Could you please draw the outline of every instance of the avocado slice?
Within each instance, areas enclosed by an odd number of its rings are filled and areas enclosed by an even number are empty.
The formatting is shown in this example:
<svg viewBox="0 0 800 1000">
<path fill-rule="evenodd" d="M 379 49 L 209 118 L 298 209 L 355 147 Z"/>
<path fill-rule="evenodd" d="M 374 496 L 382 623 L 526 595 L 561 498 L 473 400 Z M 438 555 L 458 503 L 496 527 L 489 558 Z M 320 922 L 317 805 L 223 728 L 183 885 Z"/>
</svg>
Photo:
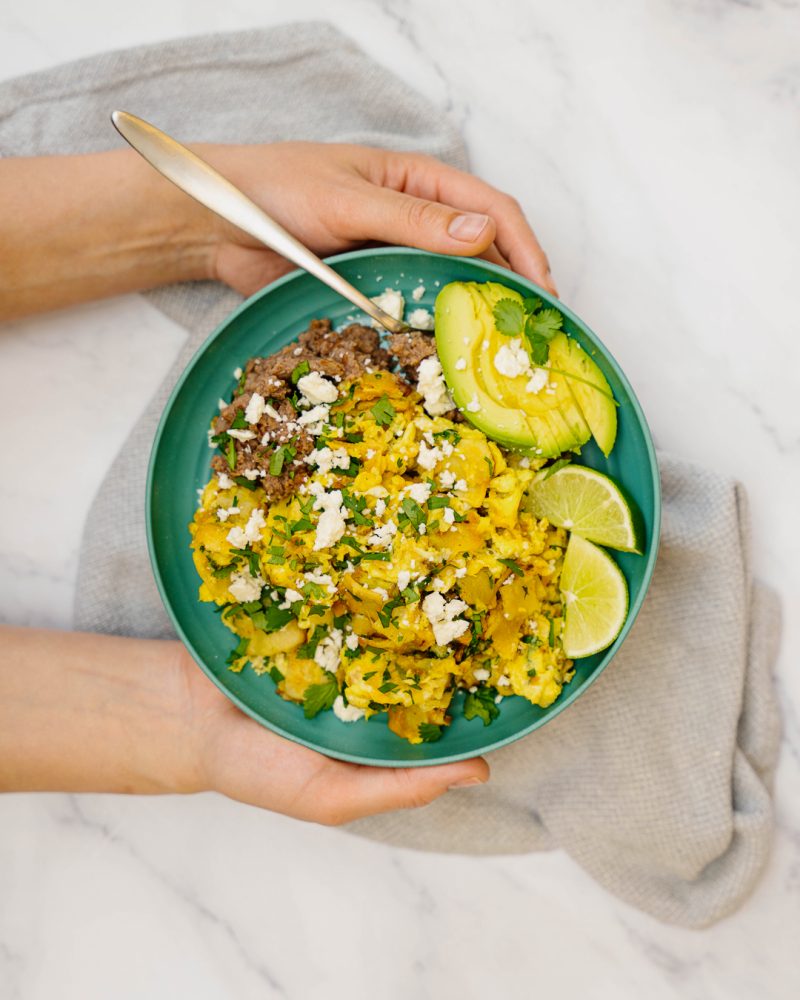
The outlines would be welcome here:
<svg viewBox="0 0 800 1000">
<path fill-rule="evenodd" d="M 559 334 L 550 343 L 550 359 L 552 367 L 570 373 L 571 377 L 566 380 L 570 390 L 586 421 L 594 438 L 604 455 L 608 456 L 614 446 L 617 430 L 616 404 L 608 382 L 597 365 L 575 341 L 563 334 Z"/>
<path fill-rule="evenodd" d="M 499 373 L 495 363 L 497 352 L 518 338 L 508 338 L 497 331 L 492 312 L 499 299 L 510 298 L 522 303 L 522 295 L 497 283 L 453 282 L 442 288 L 435 303 L 435 332 L 437 349 L 448 388 L 466 419 L 489 437 L 511 448 L 528 449 L 542 457 L 550 457 L 578 448 L 589 440 L 593 432 L 566 375 L 550 372 L 548 388 L 535 393 L 526 390 L 530 375 L 510 376 Z M 562 350 L 561 356 L 571 363 L 571 351 Z M 599 395 L 593 388 L 586 387 L 590 395 Z M 571 370 L 564 364 L 563 372 Z"/>
</svg>

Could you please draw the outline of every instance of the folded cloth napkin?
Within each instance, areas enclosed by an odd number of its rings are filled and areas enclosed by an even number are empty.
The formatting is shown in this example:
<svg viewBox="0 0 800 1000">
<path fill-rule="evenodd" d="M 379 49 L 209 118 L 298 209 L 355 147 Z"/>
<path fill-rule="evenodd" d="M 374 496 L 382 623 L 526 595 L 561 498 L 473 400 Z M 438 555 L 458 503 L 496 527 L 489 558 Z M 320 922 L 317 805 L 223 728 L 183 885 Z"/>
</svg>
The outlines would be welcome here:
<svg viewBox="0 0 800 1000">
<path fill-rule="evenodd" d="M 780 631 L 777 601 L 768 589 L 752 583 L 747 564 L 747 518 L 743 491 L 736 483 L 663 455 L 664 536 L 652 587 L 639 618 L 615 662 L 574 706 L 531 736 L 491 755 L 492 782 L 478 789 L 451 792 L 426 809 L 371 818 L 351 825 L 355 833 L 394 844 L 428 850 L 474 854 L 519 853 L 561 846 L 611 892 L 663 920 L 701 927 L 729 913 L 747 896 L 768 856 L 772 830 L 771 783 L 777 756 L 779 721 L 770 677 Z M 462 142 L 440 113 L 372 61 L 328 24 L 305 23 L 269 30 L 205 37 L 108 54 L 0 84 L 0 155 L 30 155 L 98 150 L 118 144 L 107 119 L 112 107 L 127 107 L 183 137 L 217 141 L 267 141 L 294 137 L 358 142 L 425 151 L 462 167 L 466 161 Z M 233 292 L 201 282 L 147 293 L 150 301 L 189 330 L 189 339 L 165 382 L 131 434 L 94 502 L 81 552 L 75 623 L 80 629 L 155 637 L 173 635 L 151 576 L 146 549 L 143 504 L 146 463 L 157 420 L 171 388 L 194 350 L 239 300 Z"/>
</svg>

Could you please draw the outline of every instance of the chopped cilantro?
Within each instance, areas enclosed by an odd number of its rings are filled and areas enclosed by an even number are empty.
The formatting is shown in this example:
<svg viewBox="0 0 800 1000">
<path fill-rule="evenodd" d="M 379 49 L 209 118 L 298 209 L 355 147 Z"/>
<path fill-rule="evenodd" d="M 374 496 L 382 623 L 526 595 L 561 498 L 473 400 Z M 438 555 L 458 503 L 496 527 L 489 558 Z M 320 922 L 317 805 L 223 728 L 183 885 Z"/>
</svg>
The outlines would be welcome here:
<svg viewBox="0 0 800 1000">
<path fill-rule="evenodd" d="M 284 675 L 277 666 L 272 666 L 269 670 L 269 674 L 272 679 L 276 685 L 284 680 Z"/>
<path fill-rule="evenodd" d="M 402 599 L 398 596 L 386 603 L 377 613 L 382 625 L 385 627 L 390 627 L 393 612 L 397 607 L 403 603 Z"/>
<path fill-rule="evenodd" d="M 418 732 L 422 742 L 436 742 L 442 737 L 442 727 L 438 725 L 430 723 L 421 723 L 418 728 Z"/>
<path fill-rule="evenodd" d="M 524 572 L 517 562 L 512 559 L 499 558 L 498 561 L 512 571 L 517 576 L 524 577 Z"/>
<path fill-rule="evenodd" d="M 326 635 L 327 629 L 323 626 L 315 626 L 313 632 L 306 642 L 297 648 L 297 656 L 304 658 L 313 659 L 317 648 L 322 638 Z"/>
<path fill-rule="evenodd" d="M 238 409 L 230 426 L 233 429 L 246 429 L 248 426 L 243 409 Z"/>
<path fill-rule="evenodd" d="M 402 512 L 410 523 L 417 529 L 426 521 L 424 512 L 418 503 L 408 497 L 403 499 L 401 504 Z"/>
<path fill-rule="evenodd" d="M 379 672 L 377 671 L 370 671 L 362 675 L 362 681 L 368 681 Z"/>
<path fill-rule="evenodd" d="M 548 644 L 550 648 L 554 648 L 555 644 L 555 623 L 552 617 L 549 621 L 549 625 Z"/>
<path fill-rule="evenodd" d="M 396 690 L 398 685 L 393 682 L 389 681 L 380 685 L 378 689 L 380 692 L 385 694 L 393 692 Z"/>
<path fill-rule="evenodd" d="M 474 692 L 469 692 L 466 696 L 464 703 L 464 716 L 468 721 L 479 717 L 483 722 L 484 726 L 489 725 L 499 714 L 499 709 L 495 701 L 496 690 L 489 688 L 483 687 Z"/>
<path fill-rule="evenodd" d="M 249 639 L 242 637 L 236 647 L 231 651 L 226 660 L 226 665 L 232 665 L 237 660 L 246 655 L 249 644 Z"/>
<path fill-rule="evenodd" d="M 276 477 L 281 475 L 285 462 L 294 458 L 296 450 L 288 444 L 277 447 L 270 458 L 269 469 L 269 474 Z"/>
<path fill-rule="evenodd" d="M 438 496 L 431 496 L 427 503 L 429 509 L 432 510 L 449 507 L 450 505 L 450 500 L 448 497 Z"/>
<path fill-rule="evenodd" d="M 310 366 L 308 360 L 303 360 L 295 367 L 290 376 L 292 384 L 296 385 L 301 377 L 308 374 L 310 371 Z"/>
<path fill-rule="evenodd" d="M 313 530 L 314 525 L 307 517 L 303 517 L 290 525 L 290 530 L 291 534 L 303 531 Z"/>
<path fill-rule="evenodd" d="M 321 711 L 330 709 L 339 693 L 338 683 L 335 676 L 326 670 L 326 679 L 321 683 L 312 685 L 307 688 L 304 694 L 303 709 L 305 717 L 309 719 L 313 718 Z"/>
<path fill-rule="evenodd" d="M 383 394 L 370 410 L 376 422 L 381 426 L 388 427 L 392 422 L 396 415 L 396 411 L 390 402 L 387 395 Z"/>
<path fill-rule="evenodd" d="M 237 476 L 232 478 L 236 484 L 250 491 L 257 489 L 259 484 L 256 480 L 251 480 L 244 476 Z"/>
<path fill-rule="evenodd" d="M 235 442 L 233 438 L 228 437 L 228 440 L 225 453 L 226 460 L 230 470 L 235 469 L 236 463 L 236 457 Z"/>
</svg>

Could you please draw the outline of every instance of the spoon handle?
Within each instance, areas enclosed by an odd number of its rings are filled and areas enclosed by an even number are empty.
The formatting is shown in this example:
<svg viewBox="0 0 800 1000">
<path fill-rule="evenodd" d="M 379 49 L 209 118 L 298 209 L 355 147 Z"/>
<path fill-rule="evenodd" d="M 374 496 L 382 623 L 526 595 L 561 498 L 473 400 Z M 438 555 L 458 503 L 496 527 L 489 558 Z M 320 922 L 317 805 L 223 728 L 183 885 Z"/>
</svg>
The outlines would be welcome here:
<svg viewBox="0 0 800 1000">
<path fill-rule="evenodd" d="M 114 125 L 123 138 L 159 172 L 186 193 L 217 214 L 319 279 L 391 332 L 402 332 L 408 329 L 407 324 L 390 316 L 289 233 L 228 180 L 197 155 L 158 128 L 140 118 L 116 109 L 111 116 Z"/>
</svg>

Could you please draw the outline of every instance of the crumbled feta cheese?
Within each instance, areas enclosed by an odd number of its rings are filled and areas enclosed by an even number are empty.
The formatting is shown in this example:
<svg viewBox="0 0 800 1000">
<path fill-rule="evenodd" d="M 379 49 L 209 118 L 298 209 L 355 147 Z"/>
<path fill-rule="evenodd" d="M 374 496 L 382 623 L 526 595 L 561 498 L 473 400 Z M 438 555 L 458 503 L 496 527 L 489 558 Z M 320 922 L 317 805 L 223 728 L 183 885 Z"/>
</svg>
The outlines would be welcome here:
<svg viewBox="0 0 800 1000">
<path fill-rule="evenodd" d="M 456 361 L 454 366 L 456 370 L 461 371 L 465 370 L 467 366 L 466 358 L 459 357 Z"/>
<path fill-rule="evenodd" d="M 519 461 L 520 467 L 526 469 L 530 468 L 530 459 L 526 456 L 522 456 Z"/>
<path fill-rule="evenodd" d="M 245 419 L 248 424 L 257 424 L 265 412 L 266 402 L 264 397 L 255 391 L 251 397 L 245 410 Z"/>
<path fill-rule="evenodd" d="M 238 380 L 241 379 L 243 373 L 242 368 L 238 367 L 234 369 L 233 374 L 234 378 Z"/>
<path fill-rule="evenodd" d="M 543 387 L 547 384 L 549 376 L 546 369 L 539 367 L 534 370 L 526 385 L 526 391 L 535 394 L 540 392 Z"/>
<path fill-rule="evenodd" d="M 321 449 L 316 449 L 309 454 L 305 460 L 308 465 L 316 465 L 320 472 L 325 473 L 330 472 L 333 468 L 344 469 L 348 469 L 350 464 L 350 457 L 346 450 L 342 448 L 333 450 L 329 447 L 325 447 Z"/>
<path fill-rule="evenodd" d="M 316 436 L 322 433 L 325 428 L 329 416 L 330 408 L 328 405 L 321 404 L 301 414 L 297 420 L 297 425 L 305 427 L 310 435 Z"/>
<path fill-rule="evenodd" d="M 415 302 L 419 302 L 424 296 L 426 290 L 424 285 L 417 285 L 412 292 L 411 297 Z"/>
<path fill-rule="evenodd" d="M 453 488 L 457 491 L 465 491 L 468 489 L 466 481 L 463 478 L 458 480 L 454 483 Z"/>
<path fill-rule="evenodd" d="M 227 473 L 222 472 L 217 474 L 217 480 L 219 489 L 226 489 L 230 488 L 234 485 L 233 481 Z"/>
<path fill-rule="evenodd" d="M 349 650 L 353 650 L 357 649 L 359 645 L 359 639 L 357 633 L 351 632 L 346 636 L 345 640 L 345 644 Z"/>
<path fill-rule="evenodd" d="M 371 460 L 375 455 L 376 453 L 374 449 L 370 448 L 371 449 L 368 449 L 365 456 L 367 460 Z"/>
<path fill-rule="evenodd" d="M 393 537 L 397 532 L 397 525 L 393 520 L 389 520 L 385 524 L 379 525 L 373 531 L 368 540 L 368 544 L 382 549 L 386 549 L 391 545 Z"/>
<path fill-rule="evenodd" d="M 224 523 L 231 516 L 239 514 L 241 511 L 238 506 L 232 506 L 226 509 L 224 508 L 218 508 L 216 513 L 219 521 Z"/>
<path fill-rule="evenodd" d="M 220 398 L 218 400 L 218 409 L 220 412 L 224 410 L 227 406 L 228 404 L 224 399 Z"/>
<path fill-rule="evenodd" d="M 339 720 L 345 722 L 354 722 L 360 720 L 365 714 L 365 710 L 349 704 L 345 704 L 343 698 L 340 694 L 334 701 L 333 706 L 334 713 Z"/>
<path fill-rule="evenodd" d="M 485 681 L 489 679 L 491 673 L 488 669 L 482 668 L 478 668 L 473 671 L 473 675 L 477 681 Z"/>
<path fill-rule="evenodd" d="M 442 513 L 443 519 L 446 524 L 450 525 L 454 524 L 455 520 L 455 513 L 453 509 L 449 507 L 444 507 Z"/>
<path fill-rule="evenodd" d="M 480 404 L 477 398 L 477 394 L 473 394 L 472 399 L 468 402 L 465 409 L 469 412 L 475 413 L 480 412 L 481 408 Z"/>
<path fill-rule="evenodd" d="M 253 469 L 249 469 L 244 471 L 244 477 L 250 481 L 254 481 L 265 474 L 263 470 Z"/>
<path fill-rule="evenodd" d="M 337 387 L 330 381 L 326 379 L 318 372 L 313 371 L 298 380 L 297 385 L 299 390 L 312 406 L 323 403 L 328 404 L 333 403 L 339 396 Z"/>
<path fill-rule="evenodd" d="M 374 510 L 377 517 L 382 517 L 386 509 L 386 503 L 384 499 L 379 497 L 376 501 Z"/>
<path fill-rule="evenodd" d="M 417 308 L 412 311 L 407 318 L 407 321 L 412 328 L 422 331 L 429 331 L 434 329 L 434 318 L 429 310 L 422 308 Z"/>
<path fill-rule="evenodd" d="M 504 675 L 499 678 L 498 682 L 498 686 L 511 686 L 511 682 L 508 676 Z"/>
<path fill-rule="evenodd" d="M 227 532 L 226 539 L 234 548 L 244 548 L 248 544 L 248 540 L 243 529 L 239 526 L 234 526 Z"/>
<path fill-rule="evenodd" d="M 426 411 L 432 416 L 441 415 L 454 408 L 454 403 L 445 384 L 439 359 L 435 355 L 424 359 L 418 365 L 418 381 L 417 390 L 423 398 L 423 405 Z"/>
<path fill-rule="evenodd" d="M 314 505 L 314 509 L 321 510 L 322 513 L 317 524 L 315 539 L 313 549 L 318 551 L 329 547 L 339 540 L 346 530 L 345 517 L 346 512 L 342 505 L 342 494 L 340 490 L 334 490 L 328 493 L 322 492 L 316 493 Z"/>
<path fill-rule="evenodd" d="M 286 609 L 296 602 L 302 602 L 304 599 L 302 594 L 292 588 L 287 588 L 284 595 L 284 602 L 279 606 L 283 609 Z"/>
<path fill-rule="evenodd" d="M 269 403 L 265 403 L 264 413 L 272 419 L 278 422 L 282 422 L 284 419 L 278 411 Z"/>
<path fill-rule="evenodd" d="M 407 494 L 415 501 L 421 505 L 427 502 L 431 494 L 431 487 L 429 483 L 425 482 L 414 483 L 406 487 L 402 492 Z"/>
<path fill-rule="evenodd" d="M 469 622 L 463 620 L 454 620 L 460 614 L 467 610 L 468 606 L 464 601 L 457 599 L 446 601 L 440 592 L 434 592 L 427 595 L 422 603 L 422 609 L 431 624 L 437 645 L 445 646 L 455 639 L 463 635 L 469 628 Z"/>
<path fill-rule="evenodd" d="M 452 487 L 456 481 L 456 476 L 451 470 L 444 470 L 439 477 L 439 481 L 443 488 L 448 489 Z"/>
<path fill-rule="evenodd" d="M 258 600 L 260 596 L 264 581 L 260 576 L 253 577 L 246 566 L 241 571 L 232 573 L 228 589 L 236 601 L 243 603 Z"/>
<path fill-rule="evenodd" d="M 530 357 L 524 347 L 520 338 L 513 338 L 501 346 L 496 353 L 494 359 L 494 367 L 500 374 L 510 378 L 514 378 L 528 373 L 531 369 Z"/>
<path fill-rule="evenodd" d="M 255 542 L 261 539 L 261 530 L 265 525 L 264 512 L 259 508 L 252 510 L 244 530 L 245 539 L 249 542 Z"/>
<path fill-rule="evenodd" d="M 397 586 L 399 591 L 403 591 L 408 587 L 411 580 L 411 572 L 404 570 L 398 572 Z"/>
<path fill-rule="evenodd" d="M 455 578 L 463 578 L 467 572 L 466 567 L 458 567 L 455 571 Z"/>
<path fill-rule="evenodd" d="M 384 311 L 395 319 L 402 320 L 405 307 L 405 301 L 403 296 L 397 289 L 387 288 L 380 295 L 372 297 L 371 301 Z M 383 329 L 382 325 L 372 318 L 371 325 L 378 329 Z"/>
<path fill-rule="evenodd" d="M 227 433 L 230 437 L 242 442 L 248 441 L 253 439 L 257 436 L 252 430 L 228 428 Z"/>
<path fill-rule="evenodd" d="M 426 534 L 427 530 L 427 526 L 425 523 L 421 523 L 418 527 L 418 532 L 421 536 L 422 535 Z"/>
<path fill-rule="evenodd" d="M 443 452 L 438 447 L 428 447 L 424 441 L 421 441 L 416 463 L 422 468 L 428 470 L 432 470 L 444 457 Z"/>
<path fill-rule="evenodd" d="M 314 653 L 314 661 L 323 669 L 335 674 L 339 665 L 343 640 L 343 634 L 341 630 L 333 628 L 319 643 Z"/>
<path fill-rule="evenodd" d="M 389 601 L 389 595 L 386 589 L 379 586 L 375 586 L 372 590 L 384 601 Z"/>
<path fill-rule="evenodd" d="M 490 342 L 488 339 L 484 339 L 482 343 L 481 347 L 484 351 L 488 350 L 490 346 Z"/>
</svg>

